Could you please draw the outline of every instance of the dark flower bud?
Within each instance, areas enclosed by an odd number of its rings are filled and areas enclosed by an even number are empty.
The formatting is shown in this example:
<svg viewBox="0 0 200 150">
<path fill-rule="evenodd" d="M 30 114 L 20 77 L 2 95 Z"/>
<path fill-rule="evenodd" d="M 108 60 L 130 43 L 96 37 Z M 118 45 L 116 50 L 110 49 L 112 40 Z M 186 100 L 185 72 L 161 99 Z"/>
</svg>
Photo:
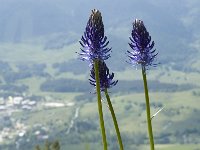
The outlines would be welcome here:
<svg viewBox="0 0 200 150">
<path fill-rule="evenodd" d="M 114 81 L 113 82 L 114 74 L 115 73 L 111 73 L 110 75 L 109 70 L 105 62 L 103 61 L 98 61 L 99 70 L 99 74 L 100 84 L 101 91 L 104 91 L 107 87 L 107 89 L 113 87 L 111 86 L 115 86 L 117 84 L 118 80 Z M 91 70 L 91 74 L 90 75 L 91 79 L 89 79 L 91 85 L 96 86 L 95 73 L 94 64 Z"/>
</svg>

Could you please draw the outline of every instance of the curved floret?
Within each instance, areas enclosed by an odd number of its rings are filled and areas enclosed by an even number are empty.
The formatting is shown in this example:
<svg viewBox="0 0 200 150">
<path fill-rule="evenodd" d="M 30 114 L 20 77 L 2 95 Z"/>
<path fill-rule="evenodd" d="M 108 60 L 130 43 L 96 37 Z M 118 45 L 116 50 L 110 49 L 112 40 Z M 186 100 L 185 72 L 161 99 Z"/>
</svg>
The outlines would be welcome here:
<svg viewBox="0 0 200 150">
<path fill-rule="evenodd" d="M 86 27 L 84 34 L 81 39 L 80 43 L 82 47 L 81 52 L 80 54 L 79 52 L 80 58 L 80 59 L 85 60 L 89 60 L 87 61 L 93 62 L 95 59 L 102 60 L 102 61 L 107 59 L 111 56 L 110 55 L 111 48 L 107 48 L 107 46 L 109 43 L 109 41 L 107 41 L 107 37 L 105 36 L 104 35 L 104 27 L 101 14 L 99 10 L 94 9 L 91 14 Z"/>
<path fill-rule="evenodd" d="M 131 43 L 130 41 L 129 46 L 131 47 L 132 51 L 126 51 L 128 52 L 128 56 L 131 64 L 135 65 L 142 64 L 140 65 L 144 68 L 151 66 L 155 66 L 157 65 L 153 63 L 155 58 L 157 55 L 156 51 L 157 50 L 153 49 L 154 45 L 154 41 L 151 42 L 151 35 L 150 37 L 148 30 L 147 32 L 145 25 L 144 27 L 143 21 L 136 19 L 133 24 L 133 28 L 132 33 L 130 39 Z"/>
<path fill-rule="evenodd" d="M 101 91 L 105 91 L 104 90 L 112 87 L 116 85 L 118 81 L 119 80 L 113 81 L 114 75 L 114 73 L 111 73 L 110 75 L 109 70 L 105 62 L 103 61 L 98 61 L 99 71 L 100 87 Z M 91 85 L 96 86 L 95 73 L 95 69 L 93 64 L 91 71 L 91 74 L 90 75 L 91 79 L 89 79 Z"/>
</svg>

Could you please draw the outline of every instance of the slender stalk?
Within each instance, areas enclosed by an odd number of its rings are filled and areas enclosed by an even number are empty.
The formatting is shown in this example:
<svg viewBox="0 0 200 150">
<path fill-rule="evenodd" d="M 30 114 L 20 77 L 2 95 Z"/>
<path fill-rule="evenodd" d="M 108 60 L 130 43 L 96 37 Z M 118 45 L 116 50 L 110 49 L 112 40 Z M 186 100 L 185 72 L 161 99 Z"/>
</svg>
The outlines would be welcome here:
<svg viewBox="0 0 200 150">
<path fill-rule="evenodd" d="M 102 110 L 101 95 L 100 86 L 99 73 L 98 60 L 96 60 L 94 61 L 95 71 L 96 87 L 97 96 L 98 104 L 99 117 L 100 121 L 100 125 L 101 129 L 102 139 L 104 150 L 107 150 L 107 145 L 106 134 L 104 124 L 103 112 Z"/>
<path fill-rule="evenodd" d="M 145 67 L 142 67 L 142 72 L 144 84 L 145 95 L 146 103 L 146 110 L 147 116 L 148 130 L 149 136 L 150 146 L 151 150 L 154 150 L 154 141 L 152 127 L 151 120 L 150 105 L 149 101 L 148 88 L 146 74 Z"/>
<path fill-rule="evenodd" d="M 105 92 L 105 95 L 107 99 L 108 104 L 112 117 L 116 132 L 118 140 L 119 146 L 120 146 L 120 150 L 123 150 L 123 148 L 124 150 L 122 141 L 121 137 L 120 132 L 117 121 L 113 107 L 109 96 L 108 94 L 107 87 L 104 92 Z"/>
</svg>

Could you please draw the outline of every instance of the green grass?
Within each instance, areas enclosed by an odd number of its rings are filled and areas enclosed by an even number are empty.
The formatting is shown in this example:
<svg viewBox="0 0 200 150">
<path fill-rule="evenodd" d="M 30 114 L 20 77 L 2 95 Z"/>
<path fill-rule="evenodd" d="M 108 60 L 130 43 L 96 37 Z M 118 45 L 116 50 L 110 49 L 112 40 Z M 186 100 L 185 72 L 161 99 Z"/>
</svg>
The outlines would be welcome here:
<svg viewBox="0 0 200 150">
<path fill-rule="evenodd" d="M 42 124 L 46 126 L 51 122 L 57 126 L 63 126 L 64 124 L 64 122 L 68 122 L 70 121 L 70 117 L 72 117 L 74 109 L 73 107 L 65 107 L 63 108 L 50 108 L 42 110 L 32 112 L 27 114 L 28 120 L 27 119 L 26 123 L 32 125 L 39 123 Z"/>
<path fill-rule="evenodd" d="M 74 144 L 61 146 L 61 149 L 66 150 L 102 150 L 101 146 L 102 147 L 100 144 L 88 143 L 84 143 L 82 144 L 78 144 L 80 145 Z"/>
<path fill-rule="evenodd" d="M 182 145 L 178 144 L 164 144 L 160 145 L 155 145 L 156 150 L 200 150 L 200 144 L 180 144 Z M 147 146 L 141 146 L 141 148 L 140 146 L 141 150 L 147 150 L 150 148 Z"/>
<path fill-rule="evenodd" d="M 29 88 L 29 92 L 32 93 L 39 93 L 40 91 L 40 87 L 41 83 L 42 83 L 46 80 L 44 78 L 34 77 L 30 78 L 28 78 L 20 80 L 19 80 L 15 83 L 19 84 L 23 84 L 28 86 Z"/>
<path fill-rule="evenodd" d="M 190 90 L 186 92 L 170 93 L 159 92 L 150 94 L 150 103 L 163 103 L 164 109 L 153 119 L 153 123 L 154 133 L 159 134 L 165 132 L 164 127 L 166 121 L 171 121 L 176 124 L 191 117 L 193 109 L 198 109 L 198 97 L 193 97 Z M 125 132 L 141 132 L 146 133 L 146 114 L 145 110 L 140 106 L 145 103 L 144 98 L 144 93 L 134 94 L 125 95 L 114 97 L 116 96 L 111 96 L 111 100 L 113 101 L 113 106 L 115 110 L 116 115 L 119 121 L 119 125 L 121 130 Z M 95 100 L 94 102 L 86 103 L 81 109 L 81 118 L 87 117 L 94 118 L 98 116 L 97 111 L 97 105 Z M 105 118 L 109 120 L 112 118 L 109 118 L 110 115 L 106 104 L 103 103 Z M 159 107 L 151 107 L 151 113 L 152 115 L 158 111 Z M 183 124 L 182 129 L 190 127 L 184 124 Z M 128 110 L 124 109 L 131 104 L 131 108 Z M 173 125 L 168 128 L 173 130 Z M 177 111 L 181 112 L 178 114 L 175 112 Z M 173 117 L 170 115 L 173 111 Z"/>
<path fill-rule="evenodd" d="M 162 145 L 157 145 L 155 146 L 156 150 L 200 150 L 200 144 L 181 144 L 183 145 L 177 144 L 160 144 Z M 65 150 L 101 150 L 102 149 L 100 144 L 86 143 L 85 144 L 75 145 L 65 145 L 67 146 L 63 145 L 63 147 L 61 144 L 61 148 Z M 136 146 L 137 148 L 137 150 L 149 150 L 149 146 L 147 145 L 142 145 L 137 147 L 136 145 L 132 145 L 131 147 L 130 145 L 130 149 L 135 149 Z M 89 149 L 88 148 L 89 146 Z"/>
<path fill-rule="evenodd" d="M 50 64 L 62 62 L 71 59 L 76 58 L 76 54 L 75 52 L 79 49 L 79 45 L 77 44 L 73 44 L 58 50 L 44 50 L 43 45 L 25 44 L 19 43 L 21 44 L 11 44 L 7 43 L 5 44 L 1 44 L 0 47 L 0 60 L 9 62 L 14 64 L 17 63 L 27 62 L 44 63 Z"/>
</svg>

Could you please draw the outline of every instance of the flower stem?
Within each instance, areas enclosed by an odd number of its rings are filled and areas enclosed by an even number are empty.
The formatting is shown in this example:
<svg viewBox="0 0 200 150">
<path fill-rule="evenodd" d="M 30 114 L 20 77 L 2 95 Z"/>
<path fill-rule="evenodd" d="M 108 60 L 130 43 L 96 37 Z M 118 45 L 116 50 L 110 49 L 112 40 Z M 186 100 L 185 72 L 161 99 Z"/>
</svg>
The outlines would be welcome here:
<svg viewBox="0 0 200 150">
<path fill-rule="evenodd" d="M 152 128 L 151 119 L 150 106 L 149 102 L 148 87 L 147 83 L 146 72 L 145 67 L 142 67 L 142 72 L 144 84 L 145 95 L 146 101 L 146 110 L 147 116 L 148 130 L 149 136 L 150 146 L 151 150 L 154 150 L 154 141 Z"/>
<path fill-rule="evenodd" d="M 113 107 L 109 96 L 108 94 L 107 87 L 104 92 L 105 92 L 105 95 L 107 99 L 108 104 L 112 117 L 116 132 L 118 140 L 119 146 L 120 146 L 120 150 L 123 150 L 123 148 L 124 150 L 122 141 L 121 137 L 120 132 L 117 121 Z"/>
<path fill-rule="evenodd" d="M 98 60 L 94 60 L 95 71 L 96 87 L 97 96 L 98 104 L 99 117 L 100 121 L 100 125 L 101 129 L 102 139 L 104 150 L 107 150 L 107 145 L 106 134 L 104 125 L 104 121 L 102 108 L 101 97 L 100 84 L 99 75 L 99 71 Z"/>
</svg>

